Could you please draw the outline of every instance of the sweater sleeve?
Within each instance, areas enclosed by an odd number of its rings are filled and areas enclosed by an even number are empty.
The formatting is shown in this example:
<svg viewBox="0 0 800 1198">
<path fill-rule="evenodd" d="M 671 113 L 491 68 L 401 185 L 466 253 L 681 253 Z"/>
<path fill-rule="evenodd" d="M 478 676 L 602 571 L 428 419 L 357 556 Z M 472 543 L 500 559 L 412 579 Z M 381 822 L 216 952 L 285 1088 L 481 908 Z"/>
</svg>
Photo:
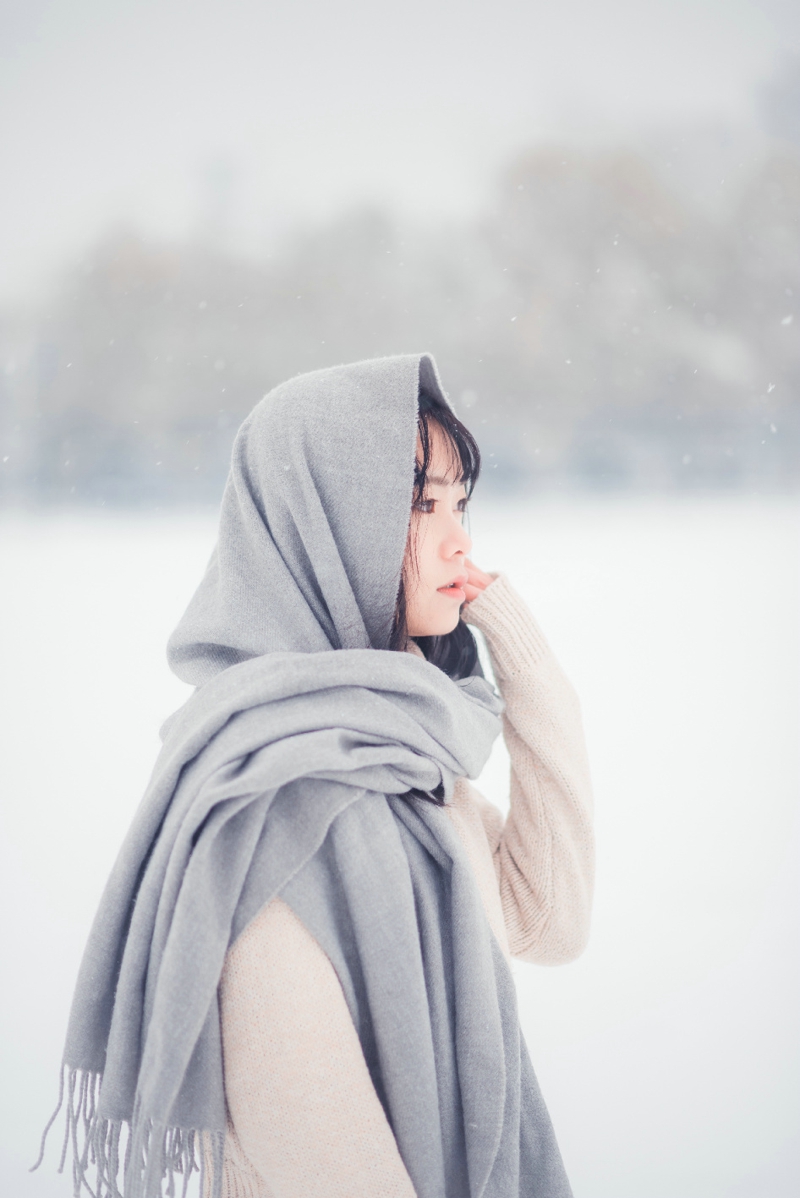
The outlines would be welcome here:
<svg viewBox="0 0 800 1198">
<path fill-rule="evenodd" d="M 496 808 L 482 800 L 480 806 L 484 827 L 493 852 L 510 949 L 515 956 L 543 964 L 560 964 L 579 956 L 588 938 L 594 871 L 591 788 L 578 698 L 556 661 L 527 606 L 501 574 L 464 610 L 464 619 L 484 633 L 498 685 L 504 699 L 503 731 L 511 762 L 510 811 L 505 823 Z"/>
</svg>

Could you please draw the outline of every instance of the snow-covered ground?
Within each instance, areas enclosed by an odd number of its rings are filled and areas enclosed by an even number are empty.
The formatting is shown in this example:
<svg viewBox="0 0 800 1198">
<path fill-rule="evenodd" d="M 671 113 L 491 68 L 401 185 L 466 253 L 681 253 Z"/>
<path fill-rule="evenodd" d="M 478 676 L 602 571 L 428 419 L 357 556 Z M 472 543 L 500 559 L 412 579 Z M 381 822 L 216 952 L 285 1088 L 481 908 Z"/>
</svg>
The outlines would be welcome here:
<svg viewBox="0 0 800 1198">
<path fill-rule="evenodd" d="M 486 568 L 503 568 L 526 596 L 582 698 L 596 786 L 599 874 L 593 938 L 581 961 L 558 970 L 517 965 L 523 1024 L 578 1198 L 788 1198 L 800 1192 L 798 1019 L 798 799 L 800 795 L 800 502 L 788 500 L 710 498 L 677 500 L 567 500 L 474 509 L 475 559 Z M 2 925 L 2 1089 L 0 1190 L 11 1198 L 67 1198 L 71 1182 L 54 1174 L 55 1138 L 44 1169 L 26 1174 L 53 1099 L 68 1002 L 83 941 L 108 869 L 153 763 L 159 723 L 187 694 L 165 668 L 163 646 L 205 564 L 214 536 L 214 518 L 201 514 L 5 516 L 0 522 L 0 632 L 2 639 L 0 918 Z M 502 802 L 506 761 L 498 750 L 481 783 L 489 797 Z"/>
</svg>

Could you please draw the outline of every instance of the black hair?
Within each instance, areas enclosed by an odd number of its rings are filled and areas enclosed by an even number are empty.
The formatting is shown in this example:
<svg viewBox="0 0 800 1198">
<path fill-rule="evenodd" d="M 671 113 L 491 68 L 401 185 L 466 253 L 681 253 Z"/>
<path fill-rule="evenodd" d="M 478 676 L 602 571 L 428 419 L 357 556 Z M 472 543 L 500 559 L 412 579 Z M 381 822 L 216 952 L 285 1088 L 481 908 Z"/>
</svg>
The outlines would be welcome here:
<svg viewBox="0 0 800 1198">
<path fill-rule="evenodd" d="M 423 500 L 431 457 L 431 423 L 436 424 L 446 436 L 454 464 L 460 471 L 459 480 L 465 487 L 469 499 L 479 476 L 481 464 L 480 451 L 472 434 L 449 407 L 442 405 L 420 389 L 418 400 L 418 431 L 423 457 L 414 464 L 413 504 Z M 455 680 L 481 673 L 476 642 L 470 629 L 459 616 L 455 630 L 443 635 L 414 637 L 426 660 Z M 401 578 L 389 646 L 390 650 L 406 650 L 408 639 L 405 581 Z M 408 792 L 408 797 L 415 796 L 441 805 L 444 799 L 441 784 L 430 793 L 416 790 Z"/>
</svg>

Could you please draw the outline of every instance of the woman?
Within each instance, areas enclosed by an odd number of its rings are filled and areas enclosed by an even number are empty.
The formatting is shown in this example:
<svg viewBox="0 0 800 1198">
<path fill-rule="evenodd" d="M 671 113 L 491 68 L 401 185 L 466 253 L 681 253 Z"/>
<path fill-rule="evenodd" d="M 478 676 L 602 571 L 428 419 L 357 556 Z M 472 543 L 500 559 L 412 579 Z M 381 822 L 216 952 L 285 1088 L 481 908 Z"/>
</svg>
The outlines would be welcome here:
<svg viewBox="0 0 800 1198">
<path fill-rule="evenodd" d="M 205 1193 L 228 1198 L 563 1197 L 570 1189 L 519 1030 L 507 955 L 553 963 L 577 956 L 587 935 L 592 866 L 589 788 L 577 703 L 529 614 L 506 580 L 472 566 L 462 515 L 480 466 L 477 446 L 450 410 L 429 356 L 369 361 L 298 377 L 264 397 L 237 435 L 216 546 L 208 570 L 169 646 L 171 668 L 199 689 L 167 724 L 155 773 L 105 890 L 79 976 L 64 1056 L 76 1188 L 97 1166 L 96 1192 L 113 1195 L 122 1166 L 125 1198 L 151 1198 L 203 1158 Z M 474 641 L 464 619 L 484 631 L 505 704 L 504 730 L 512 762 L 511 814 L 506 822 L 465 780 L 480 773 L 498 729 L 502 703 L 480 673 Z M 125 1160 L 119 1162 L 122 1127 L 129 1129 Z"/>
</svg>

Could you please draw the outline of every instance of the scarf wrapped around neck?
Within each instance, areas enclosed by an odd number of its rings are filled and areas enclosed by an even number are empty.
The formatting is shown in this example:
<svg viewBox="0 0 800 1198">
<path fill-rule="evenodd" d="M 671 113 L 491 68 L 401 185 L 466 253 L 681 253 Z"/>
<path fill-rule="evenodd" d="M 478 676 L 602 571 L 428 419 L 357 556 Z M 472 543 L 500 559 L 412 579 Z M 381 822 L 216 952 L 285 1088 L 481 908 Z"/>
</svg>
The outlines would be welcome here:
<svg viewBox="0 0 800 1198">
<path fill-rule="evenodd" d="M 204 1161 L 209 1193 L 219 1196 L 226 1121 L 218 986 L 226 952 L 254 916 L 277 894 L 291 906 L 330 958 L 342 985 L 371 1076 L 419 1198 L 567 1198 L 570 1192 L 552 1130 L 520 1033 L 511 973 L 488 925 L 472 872 L 445 811 L 406 793 L 443 787 L 446 802 L 458 777 L 478 775 L 498 734 L 501 700 L 479 676 L 456 682 L 420 657 L 387 650 L 411 510 L 418 393 L 447 404 L 431 357 L 417 355 L 369 361 L 299 376 L 265 396 L 238 432 L 222 504 L 218 541 L 200 585 L 169 644 L 170 666 L 198 689 L 162 729 L 163 744 L 152 777 L 107 883 L 82 961 L 71 1012 L 61 1074 L 67 1102 L 64 1153 L 72 1151 L 75 1194 L 84 1186 L 103 1198 L 156 1198 Z"/>
</svg>

